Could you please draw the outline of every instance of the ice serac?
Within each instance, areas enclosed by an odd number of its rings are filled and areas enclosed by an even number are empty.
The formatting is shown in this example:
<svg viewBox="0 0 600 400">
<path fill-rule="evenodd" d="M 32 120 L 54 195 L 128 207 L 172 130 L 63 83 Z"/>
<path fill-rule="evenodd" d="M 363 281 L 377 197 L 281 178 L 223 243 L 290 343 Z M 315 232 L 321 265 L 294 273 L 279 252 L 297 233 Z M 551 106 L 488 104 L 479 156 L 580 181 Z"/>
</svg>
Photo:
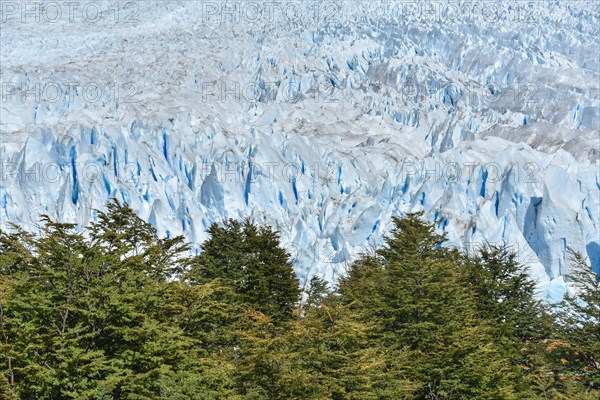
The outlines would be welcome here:
<svg viewBox="0 0 600 400">
<path fill-rule="evenodd" d="M 74 26 L 68 19 L 47 25 L 8 18 L 1 32 L 3 93 L 0 126 L 0 224 L 16 223 L 35 231 L 41 213 L 83 225 L 93 221 L 110 197 L 127 202 L 164 235 L 183 234 L 196 245 L 205 240 L 208 224 L 227 218 L 249 218 L 276 226 L 302 280 L 316 273 L 333 281 L 357 254 L 381 245 L 393 217 L 421 209 L 451 244 L 470 250 L 485 242 L 510 244 L 539 283 L 542 297 L 560 298 L 570 266 L 565 252 L 570 247 L 587 256 L 595 270 L 600 272 L 599 79 L 597 7 L 591 2 L 526 3 L 537 10 L 514 11 L 521 3 L 468 3 L 493 5 L 499 14 L 492 18 L 481 10 L 459 9 L 460 15 L 444 13 L 445 2 L 436 2 L 439 14 L 435 19 L 415 2 L 301 2 L 296 17 L 280 14 L 251 20 L 229 12 L 243 9 L 247 2 L 217 3 L 217 14 L 203 15 L 202 2 L 141 2 L 135 25 L 107 21 Z"/>
</svg>

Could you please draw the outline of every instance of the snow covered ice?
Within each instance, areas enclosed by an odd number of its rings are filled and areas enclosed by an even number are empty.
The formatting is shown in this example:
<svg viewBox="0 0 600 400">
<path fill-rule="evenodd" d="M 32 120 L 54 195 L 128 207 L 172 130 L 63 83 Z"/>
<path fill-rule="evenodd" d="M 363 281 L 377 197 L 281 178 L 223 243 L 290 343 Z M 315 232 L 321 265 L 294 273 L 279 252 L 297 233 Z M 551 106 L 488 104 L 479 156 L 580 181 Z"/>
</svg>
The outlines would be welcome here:
<svg viewBox="0 0 600 400">
<path fill-rule="evenodd" d="M 215 220 L 247 217 L 276 226 L 293 258 L 301 281 L 315 273 L 333 280 L 357 254 L 380 244 L 393 216 L 422 209 L 455 246 L 471 249 L 485 242 L 511 244 L 539 283 L 542 297 L 561 298 L 568 269 L 567 246 L 582 252 L 600 272 L 600 219 L 599 135 L 600 113 L 599 6 L 594 2 L 375 2 L 295 1 L 91 2 L 2 2 L 1 61 L 0 215 L 2 227 L 13 222 L 35 231 L 41 213 L 86 226 L 111 197 L 127 202 L 162 235 L 183 235 L 196 245 L 206 239 L 205 229 Z"/>
</svg>

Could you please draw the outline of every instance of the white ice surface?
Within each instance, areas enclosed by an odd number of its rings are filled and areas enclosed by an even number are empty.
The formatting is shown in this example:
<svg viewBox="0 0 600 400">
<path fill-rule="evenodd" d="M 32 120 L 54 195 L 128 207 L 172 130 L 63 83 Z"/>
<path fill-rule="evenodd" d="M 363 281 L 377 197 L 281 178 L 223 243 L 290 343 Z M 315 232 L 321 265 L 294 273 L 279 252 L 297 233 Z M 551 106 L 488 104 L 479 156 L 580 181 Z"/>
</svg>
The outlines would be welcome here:
<svg viewBox="0 0 600 400">
<path fill-rule="evenodd" d="M 588 256 L 597 272 L 600 268 L 599 98 L 600 94 L 598 6 L 595 2 L 466 2 L 432 2 L 418 10 L 413 2 L 147 2 L 92 2 L 84 14 L 85 2 L 70 10 L 64 2 L 36 2 L 38 9 L 7 8 L 3 2 L 1 31 L 0 216 L 2 225 L 13 222 L 34 230 L 41 213 L 86 225 L 112 196 L 128 202 L 163 235 L 183 234 L 195 244 L 206 239 L 205 228 L 215 220 L 248 216 L 279 228 L 302 280 L 315 272 L 331 280 L 358 254 L 380 244 L 393 216 L 423 208 L 454 245 L 470 249 L 485 242 L 512 244 L 547 298 L 560 298 L 565 287 L 563 278 L 570 266 L 564 250 L 569 246 Z"/>
</svg>

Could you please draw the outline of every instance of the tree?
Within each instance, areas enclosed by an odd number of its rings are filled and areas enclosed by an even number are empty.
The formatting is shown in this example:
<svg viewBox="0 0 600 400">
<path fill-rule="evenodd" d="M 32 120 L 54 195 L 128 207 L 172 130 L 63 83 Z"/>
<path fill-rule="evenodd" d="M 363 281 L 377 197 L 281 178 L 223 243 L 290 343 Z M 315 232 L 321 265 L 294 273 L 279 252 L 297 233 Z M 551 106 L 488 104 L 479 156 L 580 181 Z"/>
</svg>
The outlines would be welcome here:
<svg viewBox="0 0 600 400">
<path fill-rule="evenodd" d="M 314 274 L 310 280 L 309 287 L 306 293 L 307 298 L 303 306 L 304 312 L 313 310 L 319 307 L 323 302 L 331 293 L 331 291 L 326 281 Z"/>
<path fill-rule="evenodd" d="M 107 203 L 107 212 L 98 212 L 98 221 L 92 224 L 88 229 L 90 233 L 91 245 L 96 253 L 104 254 L 111 260 L 124 259 L 131 263 L 139 263 L 145 270 L 148 275 L 153 275 L 155 279 L 163 280 L 182 273 L 189 261 L 183 254 L 189 249 L 189 245 L 185 243 L 182 235 L 171 238 L 159 238 L 156 231 L 151 225 L 144 221 L 126 204 L 120 204 L 114 199 Z"/>
<path fill-rule="evenodd" d="M 180 239 L 159 239 L 152 228 L 136 216 L 130 208 L 113 202 L 108 207 L 108 213 L 99 213 L 100 222 L 91 226 L 89 238 L 77 232 L 74 225 L 55 222 L 47 217 L 43 217 L 40 236 L 17 234 L 0 234 L 0 262 L 2 326 L 8 338 L 1 349 L 6 361 L 0 383 L 8 379 L 12 389 L 8 392 L 0 390 L 4 397 L 13 392 L 21 398 L 51 399 L 88 398 L 136 399 L 197 398 L 200 392 L 204 398 L 235 398 L 233 366 L 225 360 L 210 356 L 204 351 L 203 344 L 218 348 L 224 336 L 212 324 L 216 323 L 223 293 L 216 285 L 192 287 L 172 279 L 187 263 L 183 253 L 187 247 Z M 209 306 L 210 312 L 202 315 Z"/>
<path fill-rule="evenodd" d="M 516 253 L 512 252 L 508 245 L 484 245 L 474 257 L 467 258 L 465 263 L 468 282 L 474 290 L 476 311 L 481 318 L 488 321 L 494 339 L 503 351 L 503 355 L 522 371 L 517 380 L 521 393 L 530 387 L 534 390 L 549 385 L 546 390 L 553 390 L 552 386 L 557 384 L 551 372 L 552 364 L 548 359 L 547 340 L 552 338 L 554 333 L 554 322 L 544 303 L 536 297 L 536 285 L 526 273 L 526 268 L 518 262 Z"/>
<path fill-rule="evenodd" d="M 333 297 L 329 297 L 319 307 L 307 312 L 305 316 L 287 321 L 284 328 L 276 334 L 277 328 L 265 315 L 250 309 L 245 319 L 244 327 L 240 332 L 239 351 L 236 358 L 240 375 L 240 392 L 247 398 L 287 400 L 324 399 L 348 399 L 373 400 L 382 398 L 411 399 L 414 386 L 406 380 L 390 382 L 386 373 L 386 355 L 369 343 L 369 332 L 372 327 L 358 320 L 347 305 L 336 302 Z M 393 382 L 399 385 L 392 389 Z"/>
<path fill-rule="evenodd" d="M 600 392 L 600 276 L 593 272 L 587 260 L 579 253 L 569 249 L 572 266 L 568 277 L 576 295 L 568 293 L 560 305 L 558 316 L 560 322 L 564 340 L 573 345 L 572 351 L 567 364 L 571 366 L 590 389 Z"/>
<path fill-rule="evenodd" d="M 463 258 L 458 252 L 444 247 L 445 237 L 435 233 L 433 225 L 422 222 L 422 213 L 414 213 L 402 218 L 393 218 L 395 226 L 385 241 L 385 246 L 377 251 L 377 257 L 364 257 L 349 270 L 349 276 L 340 283 L 340 295 L 348 302 L 356 302 L 357 311 L 369 322 L 378 326 L 374 339 L 388 353 L 405 355 L 397 360 L 393 358 L 388 359 L 389 369 L 419 385 L 414 394 L 414 398 L 514 398 L 515 394 L 511 379 L 517 372 L 503 356 L 495 343 L 487 321 L 478 317 L 475 304 L 475 295 L 467 282 Z"/>
<path fill-rule="evenodd" d="M 12 346 L 13 339 L 5 319 L 5 309 L 8 298 L 10 296 L 11 280 L 11 276 L 0 275 L 0 352 L 3 356 L 2 359 L 5 363 L 0 374 L 0 400 L 10 400 L 17 399 L 15 391 L 13 360 L 14 353 Z"/>
<path fill-rule="evenodd" d="M 202 253 L 193 261 L 190 281 L 197 283 L 205 283 L 217 278 L 226 285 L 230 285 L 238 296 L 239 301 L 250 306 L 270 317 L 276 322 L 282 322 L 292 317 L 293 310 L 299 300 L 300 293 L 299 282 L 292 267 L 289 254 L 280 246 L 278 233 L 267 227 L 258 227 L 249 220 L 244 221 L 243 225 L 236 221 L 230 220 L 220 226 L 214 222 L 209 229 L 210 238 L 201 245 Z"/>
<path fill-rule="evenodd" d="M 478 311 L 484 318 L 493 322 L 495 332 L 494 336 L 506 342 L 533 340 L 537 340 L 549 337 L 551 323 L 549 314 L 542 301 L 536 298 L 536 285 L 526 273 L 526 268 L 518 262 L 516 253 L 512 252 L 508 245 L 486 245 L 481 248 L 478 254 L 466 263 L 468 280 L 475 292 L 475 298 Z"/>
</svg>

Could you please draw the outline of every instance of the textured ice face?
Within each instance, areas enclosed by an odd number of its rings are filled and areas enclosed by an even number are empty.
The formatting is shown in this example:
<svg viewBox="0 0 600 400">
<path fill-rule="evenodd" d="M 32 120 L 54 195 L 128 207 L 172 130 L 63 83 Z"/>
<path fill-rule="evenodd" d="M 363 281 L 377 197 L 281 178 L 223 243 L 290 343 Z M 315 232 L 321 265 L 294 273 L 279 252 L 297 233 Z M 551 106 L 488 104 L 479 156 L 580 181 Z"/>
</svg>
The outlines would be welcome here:
<svg viewBox="0 0 600 400">
<path fill-rule="evenodd" d="M 422 208 L 454 245 L 471 249 L 484 242 L 512 244 L 547 297 L 558 298 L 564 289 L 563 274 L 568 272 L 567 246 L 583 252 L 599 271 L 600 180 L 598 170 L 598 138 L 599 112 L 598 7 L 594 2 L 543 3 L 431 2 L 426 6 L 411 2 L 249 2 L 93 2 L 24 9 L 19 2 L 2 8 L 2 88 L 0 214 L 2 225 L 12 221 L 33 229 L 40 213 L 86 225 L 112 196 L 128 202 L 163 235 L 183 234 L 196 244 L 206 239 L 205 229 L 213 220 L 247 217 L 276 226 L 294 259 L 301 280 L 316 272 L 332 280 L 355 255 L 380 244 L 393 216 Z"/>
</svg>

